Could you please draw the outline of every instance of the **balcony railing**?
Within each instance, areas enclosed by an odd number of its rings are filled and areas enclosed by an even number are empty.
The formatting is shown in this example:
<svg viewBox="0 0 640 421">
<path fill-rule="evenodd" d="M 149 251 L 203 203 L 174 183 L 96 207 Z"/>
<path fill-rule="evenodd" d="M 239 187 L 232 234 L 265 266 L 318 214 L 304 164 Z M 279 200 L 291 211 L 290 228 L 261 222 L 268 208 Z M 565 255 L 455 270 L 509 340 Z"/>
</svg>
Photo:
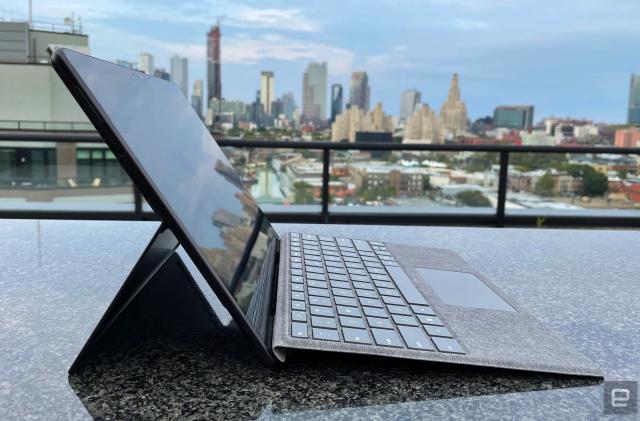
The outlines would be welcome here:
<svg viewBox="0 0 640 421">
<path fill-rule="evenodd" d="M 538 209 L 517 205 L 538 200 L 535 196 L 508 190 L 510 185 L 517 185 L 516 175 L 509 174 L 512 157 L 540 156 L 550 160 L 554 157 L 571 155 L 582 156 L 634 156 L 640 154 L 640 148 L 628 148 L 585 146 L 524 146 L 502 145 L 347 143 L 319 142 L 295 142 L 223 139 L 217 143 L 225 149 L 254 151 L 267 150 L 289 150 L 305 153 L 313 153 L 317 158 L 319 182 L 317 194 L 312 197 L 312 205 L 299 205 L 287 206 L 263 204 L 263 210 L 273 222 L 374 224 L 431 225 L 523 226 L 640 227 L 640 204 L 624 202 L 622 207 L 582 209 L 582 198 L 563 196 L 572 194 L 571 187 L 561 187 L 556 203 L 561 209 Z M 348 151 L 362 151 L 374 154 L 383 154 L 389 152 L 447 154 L 483 154 L 492 160 L 495 183 L 491 189 L 492 204 L 464 208 L 439 204 L 435 207 L 426 207 L 402 205 L 378 207 L 338 203 L 332 190 L 332 157 Z M 131 198 L 123 198 L 134 202 L 130 210 L 106 206 L 101 210 L 68 208 L 39 209 L 33 206 L 14 209 L 4 207 L 0 209 L 0 218 L 128 219 L 158 219 L 136 188 L 127 183 L 108 185 L 88 181 L 86 185 L 62 186 L 68 188 L 102 189 L 116 195 L 123 189 L 132 189 Z M 96 145 L 92 153 L 101 156 L 97 149 L 106 149 L 98 133 L 24 131 L 0 131 L 0 150 L 7 145 L 15 146 L 29 142 L 49 142 L 56 144 Z M 638 170 L 637 156 L 635 165 L 629 165 Z M 444 204 L 454 202 L 447 199 Z"/>
</svg>

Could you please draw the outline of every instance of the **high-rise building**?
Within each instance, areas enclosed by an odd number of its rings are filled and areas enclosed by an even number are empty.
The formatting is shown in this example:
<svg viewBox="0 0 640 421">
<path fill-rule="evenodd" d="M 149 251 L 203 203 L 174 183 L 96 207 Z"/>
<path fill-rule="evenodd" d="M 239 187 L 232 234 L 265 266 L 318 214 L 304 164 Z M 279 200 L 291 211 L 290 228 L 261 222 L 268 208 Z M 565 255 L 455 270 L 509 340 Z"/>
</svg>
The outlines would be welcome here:
<svg viewBox="0 0 640 421">
<path fill-rule="evenodd" d="M 272 116 L 272 103 L 275 99 L 275 86 L 274 73 L 271 71 L 262 71 L 260 81 L 260 103 L 262 106 L 264 113 L 268 116 Z"/>
<path fill-rule="evenodd" d="M 293 93 L 289 92 L 290 93 L 284 94 L 281 98 L 282 108 L 282 112 L 288 120 L 293 120 L 293 114 L 296 108 L 296 104 L 294 98 Z"/>
<path fill-rule="evenodd" d="M 169 73 L 163 68 L 156 68 L 153 73 L 153 76 L 164 80 L 170 81 L 171 79 L 171 77 Z"/>
<path fill-rule="evenodd" d="M 393 133 L 393 118 L 383 112 L 382 104 L 378 103 L 373 112 L 365 112 L 355 105 L 351 107 L 336 117 L 336 121 L 331 125 L 331 141 L 337 141 L 347 140 L 350 142 L 355 142 L 357 132 Z"/>
<path fill-rule="evenodd" d="M 401 95 L 400 106 L 400 119 L 404 121 L 412 116 L 417 107 L 421 102 L 421 94 L 419 90 L 413 89 L 403 91 Z"/>
<path fill-rule="evenodd" d="M 341 84 L 333 84 L 331 87 L 331 123 L 335 122 L 336 117 L 342 113 L 343 107 L 343 90 Z"/>
<path fill-rule="evenodd" d="M 139 58 L 138 69 L 148 75 L 153 75 L 155 70 L 154 65 L 154 58 L 152 54 L 148 53 L 140 53 Z"/>
<path fill-rule="evenodd" d="M 221 32 L 220 34 L 220 21 L 213 25 L 207 35 L 207 63 L 208 99 L 207 104 L 213 98 L 222 99 L 221 76 L 220 45 Z"/>
<path fill-rule="evenodd" d="M 308 65 L 303 77 L 303 98 L 302 119 L 305 121 L 320 123 L 326 120 L 327 75 L 327 66 L 326 62 L 313 62 Z"/>
<path fill-rule="evenodd" d="M 366 112 L 369 111 L 370 99 L 370 90 L 368 82 L 368 77 L 367 72 L 361 71 L 352 72 L 350 90 L 350 107 L 354 106 Z"/>
<path fill-rule="evenodd" d="M 192 93 L 191 98 L 191 104 L 195 111 L 197 112 L 198 116 L 202 117 L 203 93 L 203 80 L 196 80 L 193 85 Z"/>
<path fill-rule="evenodd" d="M 403 143 L 442 143 L 442 128 L 439 120 L 434 111 L 433 112 L 427 104 L 419 104 L 415 108 L 415 112 L 407 119 L 404 130 Z"/>
<path fill-rule="evenodd" d="M 533 127 L 533 122 L 534 106 L 530 105 L 524 106 L 500 106 L 496 108 L 494 112 L 493 123 L 494 127 L 503 128 L 509 128 L 517 130 L 528 130 Z"/>
<path fill-rule="evenodd" d="M 180 89 L 182 91 L 186 98 L 188 98 L 188 62 L 187 58 L 184 58 L 177 55 L 171 56 L 170 65 L 171 81 L 175 83 Z"/>
<path fill-rule="evenodd" d="M 631 77 L 629 99 L 628 118 L 627 122 L 630 124 L 640 124 L 640 74 L 632 74 Z"/>
<path fill-rule="evenodd" d="M 452 82 L 449 91 L 447 100 L 442 105 L 440 113 L 440 121 L 446 133 L 451 135 L 456 136 L 466 131 L 468 126 L 466 104 L 460 100 L 459 80 L 457 72 L 452 76 Z"/>
</svg>

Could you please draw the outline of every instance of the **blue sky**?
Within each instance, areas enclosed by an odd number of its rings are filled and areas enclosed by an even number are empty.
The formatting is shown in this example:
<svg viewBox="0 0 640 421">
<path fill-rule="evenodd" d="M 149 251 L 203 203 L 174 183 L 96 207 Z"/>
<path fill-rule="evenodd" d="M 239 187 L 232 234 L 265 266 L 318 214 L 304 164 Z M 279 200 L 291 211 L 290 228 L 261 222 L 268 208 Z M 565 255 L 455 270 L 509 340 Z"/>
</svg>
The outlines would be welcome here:
<svg viewBox="0 0 640 421">
<path fill-rule="evenodd" d="M 205 79 L 205 34 L 217 16 L 225 16 L 222 25 L 222 74 L 223 94 L 228 99 L 252 100 L 258 87 L 260 70 L 273 70 L 276 75 L 276 91 L 278 95 L 291 91 L 300 105 L 303 70 L 309 61 L 328 61 L 330 83 L 342 83 L 347 92 L 351 70 L 366 70 L 369 74 L 372 103 L 381 101 L 386 111 L 397 115 L 401 90 L 415 88 L 422 92 L 423 101 L 438 109 L 446 96 L 452 73 L 459 72 L 462 95 L 472 119 L 491 114 L 495 106 L 509 104 L 534 104 L 536 120 L 548 115 L 582 117 L 613 123 L 625 122 L 630 72 L 640 72 L 640 0 L 393 0 L 369 1 L 353 0 L 312 2 L 189 0 L 185 1 L 87 0 L 34 0 L 34 20 L 58 22 L 73 12 L 82 16 L 85 32 L 89 34 L 92 54 L 108 60 L 121 59 L 137 61 L 138 52 L 154 53 L 156 66 L 169 67 L 169 57 L 175 53 L 189 57 L 190 80 Z M 0 14 L 6 18 L 22 19 L 26 16 L 27 0 L 2 0 Z"/>
</svg>

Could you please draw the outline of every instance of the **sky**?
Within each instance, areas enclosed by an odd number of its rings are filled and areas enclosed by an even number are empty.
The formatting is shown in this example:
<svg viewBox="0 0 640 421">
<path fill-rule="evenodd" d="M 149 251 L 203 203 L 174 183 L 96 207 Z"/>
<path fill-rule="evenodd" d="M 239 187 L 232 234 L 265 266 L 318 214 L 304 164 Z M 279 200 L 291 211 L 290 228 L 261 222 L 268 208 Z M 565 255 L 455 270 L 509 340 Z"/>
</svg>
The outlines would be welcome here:
<svg viewBox="0 0 640 421">
<path fill-rule="evenodd" d="M 640 73 L 640 0 L 347 0 L 299 1 L 153 0 L 33 0 L 34 21 L 57 22 L 74 13 L 82 18 L 84 32 L 88 34 L 92 55 L 109 60 L 120 59 L 137 62 L 139 52 L 153 53 L 157 67 L 169 68 L 169 58 L 175 53 L 189 58 L 190 86 L 196 78 L 206 80 L 206 33 L 218 17 L 222 17 L 222 88 L 225 99 L 252 101 L 258 88 L 260 70 L 274 70 L 276 96 L 293 91 L 297 103 L 301 105 L 302 75 L 309 61 L 328 62 L 329 84 L 342 83 L 347 100 L 350 72 L 360 70 L 368 71 L 372 105 L 381 101 L 386 112 L 397 115 L 402 90 L 417 89 L 422 92 L 422 100 L 438 110 L 446 97 L 453 72 L 459 73 L 461 93 L 471 119 L 491 115 L 497 105 L 530 104 L 535 105 L 535 121 L 547 116 L 586 118 L 600 122 L 625 123 L 631 71 Z M 1 0 L 0 17 L 19 20 L 27 17 L 27 0 Z"/>
</svg>

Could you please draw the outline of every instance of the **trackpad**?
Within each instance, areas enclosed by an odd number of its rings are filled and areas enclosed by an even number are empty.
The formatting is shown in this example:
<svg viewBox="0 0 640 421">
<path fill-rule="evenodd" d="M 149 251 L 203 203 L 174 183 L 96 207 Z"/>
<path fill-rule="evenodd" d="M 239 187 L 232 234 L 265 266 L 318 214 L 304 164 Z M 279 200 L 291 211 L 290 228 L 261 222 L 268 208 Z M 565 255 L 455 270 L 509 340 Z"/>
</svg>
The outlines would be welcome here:
<svg viewBox="0 0 640 421">
<path fill-rule="evenodd" d="M 494 310 L 517 311 L 490 288 L 480 279 L 471 273 L 440 270 L 425 268 L 415 268 L 420 275 L 442 300 L 446 304 L 452 305 Z"/>
</svg>

